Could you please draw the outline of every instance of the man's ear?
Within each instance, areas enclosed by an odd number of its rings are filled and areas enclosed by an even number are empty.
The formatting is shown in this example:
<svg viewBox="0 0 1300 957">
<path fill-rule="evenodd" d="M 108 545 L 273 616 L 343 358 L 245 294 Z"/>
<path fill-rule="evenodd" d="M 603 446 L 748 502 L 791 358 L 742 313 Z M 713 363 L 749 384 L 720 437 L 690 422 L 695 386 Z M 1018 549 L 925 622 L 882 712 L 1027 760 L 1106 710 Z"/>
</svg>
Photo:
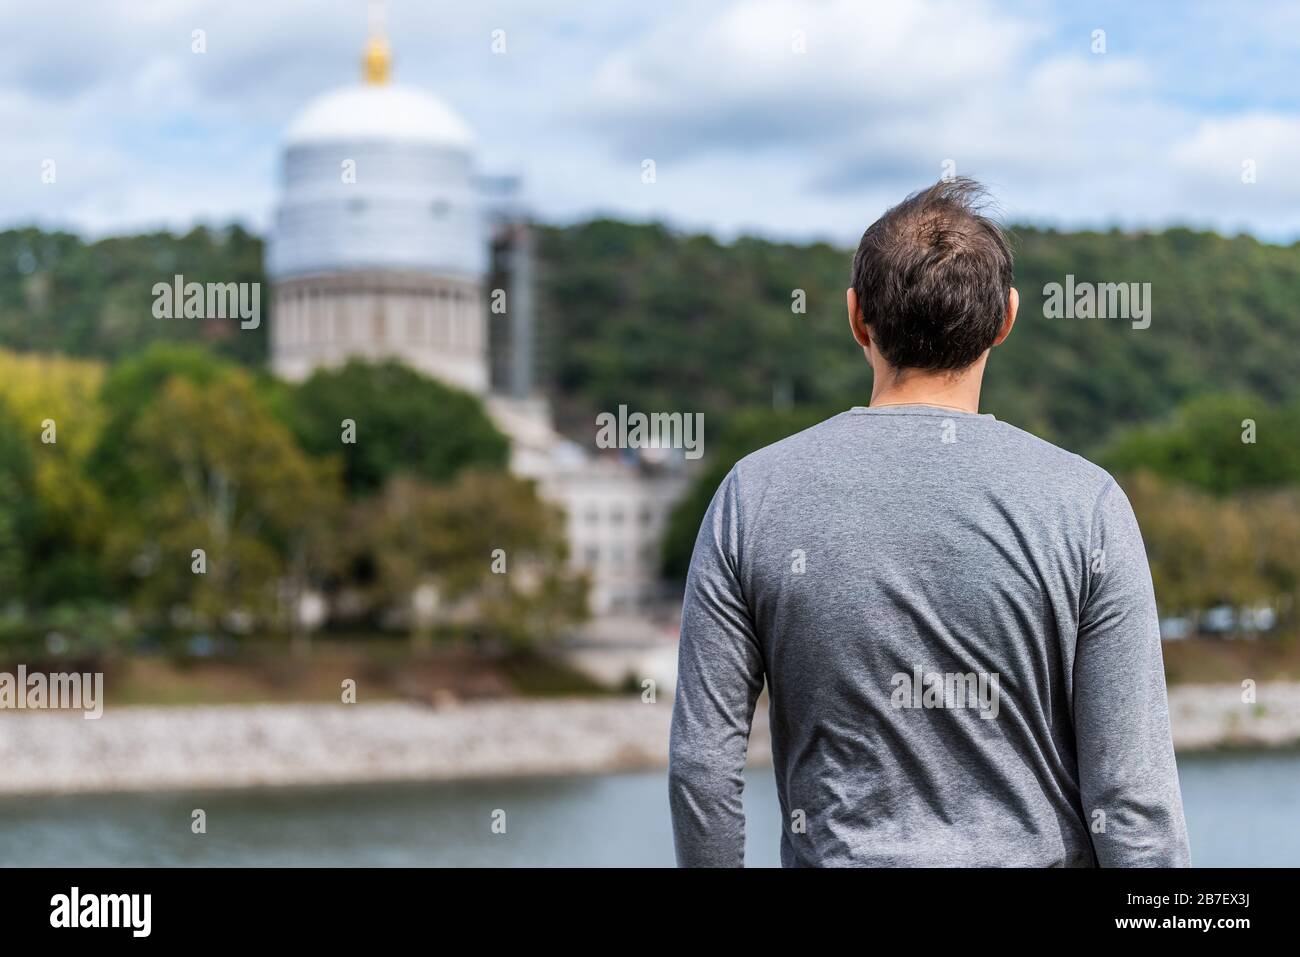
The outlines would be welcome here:
<svg viewBox="0 0 1300 957">
<path fill-rule="evenodd" d="M 993 343 L 994 346 L 1000 345 L 1010 334 L 1014 325 L 1018 311 L 1019 303 L 1019 295 L 1015 287 L 1011 287 L 1008 299 L 1007 313 L 1003 324 Z"/>
<path fill-rule="evenodd" d="M 851 287 L 847 290 L 846 297 L 848 314 L 851 330 L 855 340 L 865 351 L 870 347 L 870 334 L 861 314 L 855 290 Z"/>
</svg>

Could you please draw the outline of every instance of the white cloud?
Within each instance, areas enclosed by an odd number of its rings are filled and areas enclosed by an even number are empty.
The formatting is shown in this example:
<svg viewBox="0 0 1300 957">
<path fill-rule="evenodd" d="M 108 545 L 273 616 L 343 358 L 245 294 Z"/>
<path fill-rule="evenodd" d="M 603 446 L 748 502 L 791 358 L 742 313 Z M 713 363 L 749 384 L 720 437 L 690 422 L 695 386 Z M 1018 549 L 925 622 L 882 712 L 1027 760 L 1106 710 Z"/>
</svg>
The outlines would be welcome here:
<svg viewBox="0 0 1300 957">
<path fill-rule="evenodd" d="M 610 55 L 595 75 L 585 106 L 590 121 L 605 133 L 619 136 L 625 148 L 651 139 L 682 155 L 726 144 L 738 149 L 815 144 L 843 139 L 873 120 L 927 112 L 972 88 L 1007 81 L 1011 58 L 1018 57 L 1036 32 L 1030 25 L 1001 15 L 983 3 L 955 3 L 944 0 L 867 6 L 847 0 L 812 5 L 780 0 L 742 0 L 701 19 L 701 9 L 686 10 Z"/>
<path fill-rule="evenodd" d="M 1264 112 L 1252 112 L 1243 115 L 1202 120 L 1189 135 L 1174 144 L 1171 150 L 1171 165 L 1188 176 L 1198 178 L 1203 187 L 1213 189 L 1222 188 L 1235 192 L 1240 185 L 1244 162 L 1253 161 L 1259 179 L 1270 184 L 1272 194 L 1288 196 L 1293 200 L 1300 200 L 1300 177 L 1296 176 L 1296 164 L 1300 154 L 1300 124 L 1296 117 Z"/>
<path fill-rule="evenodd" d="M 926 0 L 877 4 L 748 0 L 706 6 L 686 0 L 632 8 L 586 0 L 566 8 L 524 3 L 462 8 L 394 3 L 390 21 L 399 79 L 441 94 L 476 127 L 488 164 L 520 170 L 543 217 L 572 218 L 596 212 L 664 218 L 699 228 L 852 239 L 884 207 L 939 175 L 945 158 L 993 186 L 1010 218 L 1054 221 L 1066 225 L 1157 225 L 1179 221 L 1290 238 L 1297 234 L 1299 179 L 1289 174 L 1300 149 L 1300 110 L 1274 88 L 1224 81 L 1234 96 L 1208 104 L 1171 93 L 1185 74 L 1203 95 L 1206 70 L 1257 76 L 1266 50 L 1284 58 L 1294 46 L 1267 17 L 1234 19 L 1208 63 L 1203 41 L 1179 38 L 1164 19 L 1145 31 L 1115 22 L 1110 54 L 1089 55 L 1087 31 L 1072 23 L 1065 38 L 1052 8 L 987 0 Z M 311 96 L 354 78 L 365 24 L 362 6 L 331 18 L 307 0 L 258 5 L 192 0 L 163 4 L 0 1 L 0 117 L 9 147 L 0 154 L 0 206 L 7 222 L 65 222 L 100 232 L 238 218 L 258 228 L 270 220 L 278 133 Z M 488 38 L 499 27 L 509 36 L 509 55 L 492 56 Z M 59 161 L 59 184 L 40 184 L 40 161 Z M 190 30 L 207 30 L 208 54 L 190 53 Z M 640 160 L 657 161 L 658 183 L 641 183 Z M 1241 162 L 1256 160 L 1258 183 L 1240 183 Z M 1176 41 L 1189 44 L 1178 73 L 1171 73 Z M 798 30 L 807 52 L 794 52 Z"/>
<path fill-rule="evenodd" d="M 1158 78 L 1139 52 L 1090 54 L 1087 32 L 1069 52 L 1039 52 L 1044 23 L 986 4 L 932 0 L 875 6 L 836 2 L 813 6 L 782 0 L 743 0 L 700 21 L 698 12 L 684 14 L 607 58 L 588 104 L 591 129 L 604 132 L 615 157 L 655 156 L 662 176 L 676 177 L 678 202 L 699 215 L 725 196 L 732 205 L 712 214 L 733 229 L 751 215 L 782 232 L 851 234 L 883 205 L 939 176 L 945 162 L 991 182 L 1014 217 L 1093 225 L 1187 222 L 1235 229 L 1245 222 L 1267 235 L 1294 234 L 1297 219 L 1278 204 L 1293 194 L 1291 183 L 1264 184 L 1249 198 L 1238 188 L 1206 189 L 1210 171 L 1232 184 L 1241 156 L 1226 166 L 1206 139 L 1223 124 L 1225 133 L 1260 143 L 1257 152 L 1272 165 L 1300 136 L 1300 115 L 1273 113 L 1267 121 L 1235 117 L 1209 124 L 1186 105 L 1158 95 Z M 795 28 L 807 32 L 807 54 L 791 54 L 788 41 Z M 760 202 L 735 197 L 737 183 Z M 1141 51 L 1128 34 L 1125 49 Z"/>
</svg>

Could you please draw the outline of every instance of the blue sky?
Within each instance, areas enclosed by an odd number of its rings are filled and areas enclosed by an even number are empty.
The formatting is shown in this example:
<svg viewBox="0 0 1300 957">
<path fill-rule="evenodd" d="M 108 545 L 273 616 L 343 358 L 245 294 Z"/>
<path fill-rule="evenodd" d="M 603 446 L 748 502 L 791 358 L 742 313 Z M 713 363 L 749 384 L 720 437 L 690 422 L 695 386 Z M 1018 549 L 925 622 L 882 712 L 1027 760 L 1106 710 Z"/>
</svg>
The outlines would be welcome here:
<svg viewBox="0 0 1300 957">
<path fill-rule="evenodd" d="M 476 130 L 484 171 L 520 173 L 538 215 L 557 222 L 605 213 L 732 235 L 744 231 L 785 238 L 851 241 L 884 207 L 951 168 L 986 181 L 1008 219 L 1074 227 L 1153 227 L 1181 223 L 1291 242 L 1300 230 L 1300 3 L 1051 3 L 1034 0 L 922 0 L 882 3 L 842 0 L 661 0 L 655 4 L 390 1 L 388 17 L 397 81 L 436 93 Z M 0 0 L 0 122 L 7 132 L 0 156 L 0 225 L 40 222 L 101 234 L 237 220 L 261 230 L 274 206 L 278 137 L 311 96 L 356 80 L 367 15 L 362 0 L 99 0 Z M 193 29 L 206 30 L 207 53 L 190 52 Z M 641 182 L 641 162 L 655 159 L 657 182 Z M 41 183 L 42 161 L 56 162 L 56 183 Z M 492 31 L 505 30 L 506 53 L 491 52 Z M 1095 30 L 1105 30 L 1105 53 L 1093 52 Z M 1242 183 L 1243 163 L 1253 163 L 1255 182 Z"/>
</svg>

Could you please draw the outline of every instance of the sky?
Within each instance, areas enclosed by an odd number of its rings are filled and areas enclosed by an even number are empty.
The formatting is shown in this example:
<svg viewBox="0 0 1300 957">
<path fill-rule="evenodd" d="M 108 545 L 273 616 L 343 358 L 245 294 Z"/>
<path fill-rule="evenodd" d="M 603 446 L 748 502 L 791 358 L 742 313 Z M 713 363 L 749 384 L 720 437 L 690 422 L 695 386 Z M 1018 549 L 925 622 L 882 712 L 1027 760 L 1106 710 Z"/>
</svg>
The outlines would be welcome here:
<svg viewBox="0 0 1300 957">
<path fill-rule="evenodd" d="M 1292 243 L 1300 229 L 1300 3 L 1051 3 L 1040 0 L 658 0 L 654 3 L 389 0 L 387 18 L 396 81 L 436 94 L 475 130 L 482 171 L 520 175 L 538 218 L 561 223 L 597 215 L 664 220 L 683 230 L 851 243 L 889 205 L 948 172 L 977 177 L 989 187 L 1004 220 L 1065 228 L 1160 228 L 1174 223 Z M 280 136 L 299 109 L 326 90 L 358 81 L 368 13 L 364 0 L 0 0 L 0 228 L 35 223 L 94 236 L 238 221 L 260 232 L 272 220 Z M 193 30 L 204 30 L 206 53 L 192 52 Z M 642 181 L 646 159 L 655 161 L 655 182 Z M 55 182 L 41 181 L 53 159 Z"/>
</svg>

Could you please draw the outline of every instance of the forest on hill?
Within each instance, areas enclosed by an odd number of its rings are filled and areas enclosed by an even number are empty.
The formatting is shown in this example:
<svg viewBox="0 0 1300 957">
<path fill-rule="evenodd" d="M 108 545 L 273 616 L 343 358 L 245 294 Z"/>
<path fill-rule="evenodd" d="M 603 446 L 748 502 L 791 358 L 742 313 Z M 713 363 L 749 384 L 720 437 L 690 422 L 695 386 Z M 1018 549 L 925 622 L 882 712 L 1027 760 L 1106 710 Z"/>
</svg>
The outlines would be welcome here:
<svg viewBox="0 0 1300 957">
<path fill-rule="evenodd" d="M 707 236 L 680 234 L 662 225 L 598 220 L 565 227 L 542 227 L 539 246 L 541 373 L 569 430 L 584 434 L 597 411 L 618 407 L 705 412 L 714 436 L 738 413 L 756 409 L 808 408 L 832 411 L 862 402 L 869 393 L 870 374 L 848 335 L 843 304 L 851 251 L 824 244 L 796 245 L 746 237 L 726 244 Z M 1144 233 L 1070 233 L 1017 226 L 1012 230 L 1022 307 L 1016 331 L 990 362 L 984 397 L 988 412 L 1081 453 L 1095 452 L 1124 429 L 1168 418 L 1189 399 L 1218 392 L 1245 395 L 1275 406 L 1300 397 L 1300 245 L 1281 246 L 1181 229 Z M 0 348 L 112 360 L 136 352 L 151 341 L 202 342 L 235 361 L 259 367 L 266 359 L 268 322 L 246 331 L 230 320 L 157 320 L 150 311 L 152 285 L 180 273 L 190 281 L 263 282 L 261 239 L 236 225 L 222 230 L 195 229 L 183 235 L 155 233 L 87 242 L 70 233 L 26 229 L 0 231 Z M 1080 282 L 1150 283 L 1151 323 L 1142 330 L 1123 319 L 1045 318 L 1043 288 L 1069 276 Z"/>
<path fill-rule="evenodd" d="M 289 387 L 266 371 L 271 296 L 263 289 L 261 325 L 243 330 L 238 320 L 157 319 L 151 311 L 153 285 L 179 275 L 196 282 L 265 282 L 261 239 L 236 226 L 87 240 L 28 227 L 0 232 L 0 441 L 0 584 L 51 609 L 132 594 L 139 613 L 161 621 L 178 600 L 195 608 L 262 607 L 267 622 L 277 621 L 276 598 L 259 590 L 272 579 L 348 589 L 376 622 L 391 599 L 380 582 L 410 582 L 447 565 L 448 555 L 419 552 L 407 516 L 418 513 L 425 528 L 470 555 L 478 540 L 454 516 L 492 510 L 479 474 L 501 470 L 505 446 L 475 400 L 395 367 L 350 367 Z M 1265 608 L 1293 633 L 1300 615 L 1300 248 L 1192 231 L 1070 233 L 1024 227 L 1012 229 L 1021 310 L 1015 331 L 990 359 L 982 406 L 997 417 L 1098 461 L 1120 478 L 1143 524 L 1163 613 L 1195 617 L 1211 607 Z M 669 525 L 665 572 L 682 576 L 703 510 L 727 469 L 743 454 L 869 398 L 871 374 L 848 332 L 843 306 L 852 251 L 823 244 L 798 245 L 745 237 L 728 243 L 658 225 L 598 220 L 538 229 L 539 372 L 565 431 L 581 442 L 592 439 L 596 413 L 619 408 L 705 414 L 705 467 Z M 253 578 L 210 579 L 199 592 L 188 574 L 143 587 L 124 572 L 159 510 L 188 521 L 205 522 L 218 503 L 170 494 L 169 476 L 184 469 L 244 469 L 243 447 L 267 449 L 301 485 L 297 496 L 320 493 L 322 523 L 286 524 L 279 480 L 248 470 L 247 535 L 232 524 L 230 542 L 261 569 Z M 496 596 L 490 582 L 447 580 L 441 586 L 477 609 L 509 609 L 508 620 L 475 619 L 479 633 L 511 642 L 582 616 L 576 582 L 556 579 L 535 595 Z M 1052 318 L 1044 306 L 1050 284 L 1137 283 L 1150 311 L 1140 324 L 1125 318 Z M 561 550 L 553 517 L 524 506 L 501 516 L 502 532 L 545 562 Z M 391 440 L 334 456 L 340 401 L 363 403 Z M 62 409 L 58 455 L 41 455 L 37 429 L 45 408 Z M 328 540 L 343 565 L 310 569 L 299 561 L 310 540 Z M 174 441 L 179 421 L 189 421 L 205 441 L 193 446 Z M 414 556 L 410 567 L 379 567 L 399 554 Z M 169 411 L 150 408 L 157 395 L 168 396 Z"/>
<path fill-rule="evenodd" d="M 1285 247 L 1179 229 L 1153 233 L 1066 233 L 1022 227 L 1014 229 L 1015 279 L 1022 303 L 1016 330 L 990 360 L 983 399 L 986 412 L 1086 455 L 1128 427 L 1165 419 L 1190 398 L 1215 393 L 1246 394 L 1273 406 L 1300 396 L 1300 244 Z M 852 251 L 824 245 L 796 246 L 746 238 L 724 245 L 706 236 L 681 236 L 661 226 L 599 221 L 547 232 L 541 247 L 545 315 L 552 380 L 576 417 L 625 402 L 634 407 L 700 411 L 720 421 L 743 409 L 805 407 L 833 411 L 866 402 L 871 374 L 849 336 L 844 304 Z M 1123 319 L 1053 319 L 1043 316 L 1044 287 L 1071 275 L 1081 282 L 1151 283 L 1150 327 L 1137 329 Z M 806 314 L 791 310 L 799 290 L 806 295 Z"/>
</svg>

